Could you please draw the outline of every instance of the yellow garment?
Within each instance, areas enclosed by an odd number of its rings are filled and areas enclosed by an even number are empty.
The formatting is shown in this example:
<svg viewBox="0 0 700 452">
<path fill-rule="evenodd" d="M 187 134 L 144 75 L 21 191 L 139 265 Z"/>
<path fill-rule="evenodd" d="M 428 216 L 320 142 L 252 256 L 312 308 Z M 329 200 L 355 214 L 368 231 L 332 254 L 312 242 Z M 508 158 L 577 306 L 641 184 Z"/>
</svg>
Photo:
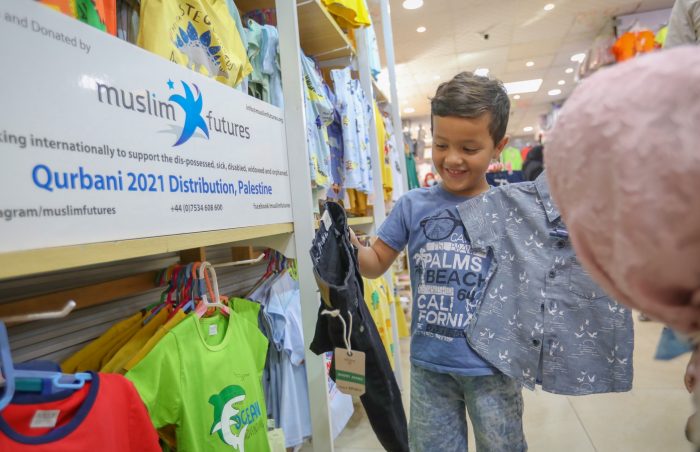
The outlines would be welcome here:
<svg viewBox="0 0 700 452">
<path fill-rule="evenodd" d="M 403 309 L 400 303 L 396 303 L 397 321 L 397 326 L 399 338 L 405 338 L 410 337 L 410 332 L 405 314 Z"/>
<path fill-rule="evenodd" d="M 401 304 L 399 295 L 395 295 L 392 302 L 396 304 L 396 318 L 398 334 L 399 338 L 405 338 L 410 336 L 410 332 L 404 311 Z M 394 274 L 394 288 L 397 284 L 397 279 Z"/>
<path fill-rule="evenodd" d="M 668 32 L 668 26 L 664 26 L 656 33 L 655 40 L 656 44 L 660 47 L 664 47 L 665 45 L 666 40 Z"/>
<path fill-rule="evenodd" d="M 140 312 L 112 326 L 109 330 L 64 361 L 61 366 L 64 373 L 72 373 L 90 370 L 97 371 L 100 367 L 100 363 L 106 352 L 111 349 L 124 333 L 130 331 L 134 326 L 139 327 L 144 313 Z"/>
<path fill-rule="evenodd" d="M 378 107 L 377 103 L 373 101 L 377 138 L 380 165 L 381 165 L 382 184 L 384 195 L 384 200 L 387 202 L 391 201 L 393 189 L 393 176 L 390 162 L 386 151 L 386 147 L 388 138 L 382 114 Z"/>
<path fill-rule="evenodd" d="M 116 338 L 110 347 L 106 347 L 107 352 L 103 355 L 100 361 L 99 365 L 97 369 L 102 369 L 117 353 L 125 344 L 139 332 L 143 326 L 141 322 L 139 322 L 131 327 Z"/>
<path fill-rule="evenodd" d="M 167 321 L 164 325 L 160 326 L 156 332 L 150 338 L 133 356 L 123 367 L 124 371 L 129 371 L 145 357 L 155 346 L 162 338 L 168 332 L 180 323 L 187 315 L 182 310 L 178 310 L 171 319 Z"/>
<path fill-rule="evenodd" d="M 334 16 L 341 27 L 352 28 L 356 28 L 371 25 L 371 19 L 365 0 L 323 0 L 323 1 L 330 13 Z"/>
<path fill-rule="evenodd" d="M 248 58 L 246 50 L 225 1 L 191 0 L 187 2 L 155 0 L 141 0 L 141 13 L 137 43 L 140 47 L 215 79 L 227 85 L 235 87 L 253 70 Z"/>
<path fill-rule="evenodd" d="M 385 278 L 379 278 L 372 280 L 363 278 L 364 288 L 364 298 L 378 331 L 392 367 L 394 367 L 394 360 L 393 353 L 394 347 L 390 309 L 389 303 L 390 294 Z"/>
<path fill-rule="evenodd" d="M 367 213 L 367 194 L 359 191 L 355 189 L 348 189 L 347 192 L 350 204 L 350 205 L 346 210 L 356 216 L 365 216 Z"/>
<path fill-rule="evenodd" d="M 118 351 L 100 370 L 101 372 L 125 374 L 124 366 L 142 347 L 154 334 L 158 328 L 162 326 L 167 319 L 169 313 L 168 309 L 163 308 L 126 343 Z"/>
</svg>

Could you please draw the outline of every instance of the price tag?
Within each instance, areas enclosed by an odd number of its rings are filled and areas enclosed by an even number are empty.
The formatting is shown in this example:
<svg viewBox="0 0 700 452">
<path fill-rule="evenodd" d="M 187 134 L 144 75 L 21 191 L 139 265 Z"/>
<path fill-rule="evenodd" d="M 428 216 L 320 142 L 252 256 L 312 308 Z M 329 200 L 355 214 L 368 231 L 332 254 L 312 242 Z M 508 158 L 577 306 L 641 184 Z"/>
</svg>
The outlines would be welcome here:
<svg viewBox="0 0 700 452">
<path fill-rule="evenodd" d="M 329 231 L 332 225 L 332 219 L 327 209 L 322 216 L 321 220 L 322 222 L 325 227 L 326 231 Z"/>
<path fill-rule="evenodd" d="M 353 350 L 349 352 L 344 348 L 335 348 L 335 359 L 336 385 L 339 390 L 346 394 L 354 396 L 360 396 L 365 393 L 365 353 L 360 351 Z"/>
<path fill-rule="evenodd" d="M 32 419 L 30 424 L 30 428 L 55 428 L 60 412 L 60 410 L 37 410 L 34 415 Z"/>
<path fill-rule="evenodd" d="M 285 443 L 285 439 L 283 430 L 279 428 L 271 430 L 267 432 L 270 449 L 271 452 L 286 452 Z"/>
</svg>

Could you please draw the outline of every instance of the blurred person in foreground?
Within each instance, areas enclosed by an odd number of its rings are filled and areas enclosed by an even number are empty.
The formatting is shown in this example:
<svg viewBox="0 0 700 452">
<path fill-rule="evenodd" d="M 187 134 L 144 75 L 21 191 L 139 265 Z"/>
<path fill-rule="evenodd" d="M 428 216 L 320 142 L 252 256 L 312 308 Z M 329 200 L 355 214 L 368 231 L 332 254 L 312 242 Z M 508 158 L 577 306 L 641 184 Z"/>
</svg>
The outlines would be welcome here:
<svg viewBox="0 0 700 452">
<path fill-rule="evenodd" d="M 700 378 L 700 356 L 696 348 L 700 341 L 700 187 L 700 52 L 697 48 L 687 46 L 644 56 L 599 72 L 582 83 L 571 96 L 563 108 L 545 154 L 552 194 L 568 227 L 569 233 L 581 262 L 602 287 L 620 302 L 632 307 L 686 335 L 696 345 L 685 378 L 686 387 L 695 393 L 696 407 L 700 398 L 695 382 Z M 696 446 L 700 446 L 700 418 L 695 414 L 688 422 L 687 436 Z"/>
</svg>

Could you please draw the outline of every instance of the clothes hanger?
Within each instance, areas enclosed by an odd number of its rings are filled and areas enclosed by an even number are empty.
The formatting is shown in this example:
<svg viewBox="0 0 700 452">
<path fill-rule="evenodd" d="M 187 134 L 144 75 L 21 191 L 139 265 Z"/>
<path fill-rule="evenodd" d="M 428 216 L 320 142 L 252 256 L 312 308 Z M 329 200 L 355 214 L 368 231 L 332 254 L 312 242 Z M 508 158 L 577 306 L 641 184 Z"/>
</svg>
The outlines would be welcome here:
<svg viewBox="0 0 700 452">
<path fill-rule="evenodd" d="M 4 409 L 11 401 L 17 389 L 17 384 L 19 379 L 42 380 L 47 380 L 51 382 L 54 388 L 63 389 L 78 389 L 83 387 L 86 382 L 92 380 L 92 375 L 88 373 L 65 374 L 58 372 L 35 371 L 15 369 L 12 360 L 8 335 L 5 322 L 17 322 L 61 318 L 69 314 L 76 306 L 76 302 L 70 299 L 61 310 L 12 316 L 0 319 L 0 361 L 5 390 L 0 400 L 0 410 Z"/>
<path fill-rule="evenodd" d="M 204 276 L 206 272 L 210 272 L 213 292 L 213 301 L 210 301 L 207 297 L 206 291 L 202 290 L 202 299 L 195 311 L 199 318 L 201 317 L 206 313 L 209 308 L 218 308 L 225 315 L 230 315 L 229 307 L 222 303 L 221 303 L 216 273 L 213 267 L 210 263 L 205 261 L 201 265 L 199 270 L 200 280 L 200 286 L 204 286 L 206 283 Z M 201 283 L 205 280 L 205 284 Z"/>
</svg>

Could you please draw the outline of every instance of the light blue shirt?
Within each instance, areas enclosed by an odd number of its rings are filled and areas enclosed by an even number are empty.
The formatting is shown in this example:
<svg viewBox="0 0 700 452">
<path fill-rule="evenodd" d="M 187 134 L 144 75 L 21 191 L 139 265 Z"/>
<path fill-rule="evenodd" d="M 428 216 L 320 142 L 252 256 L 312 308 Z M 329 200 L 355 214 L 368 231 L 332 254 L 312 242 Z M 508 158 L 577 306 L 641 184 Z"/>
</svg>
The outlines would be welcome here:
<svg viewBox="0 0 700 452">
<path fill-rule="evenodd" d="M 413 190 L 401 197 L 378 232 L 379 238 L 396 251 L 401 251 L 408 245 L 413 302 L 411 332 L 411 363 L 432 371 L 470 376 L 494 375 L 495 370 L 474 351 L 467 342 L 466 331 L 476 309 L 476 301 L 485 284 L 490 265 L 490 258 L 487 254 L 474 252 L 469 243 L 455 206 L 469 198 L 456 196 L 444 190 L 441 185 Z"/>
<path fill-rule="evenodd" d="M 285 435 L 285 447 L 294 447 L 299 445 L 312 434 L 306 370 L 304 362 L 305 349 L 303 339 L 301 320 L 301 305 L 299 283 L 287 273 L 283 273 L 273 284 L 270 291 L 270 297 L 265 307 L 266 312 L 272 319 L 272 341 L 281 349 L 280 362 L 281 377 L 280 412 L 280 426 L 283 430 Z"/>
<path fill-rule="evenodd" d="M 359 80 L 353 79 L 350 68 L 331 70 L 331 77 L 334 84 L 336 100 L 335 105 L 341 119 L 344 155 L 345 189 L 355 189 L 368 194 L 373 193 L 373 184 L 370 143 L 368 134 L 370 122 L 374 113 L 370 103 L 361 87 Z"/>
<path fill-rule="evenodd" d="M 538 382 L 546 392 L 570 395 L 628 391 L 632 388 L 634 335 L 631 311 L 610 298 L 590 277 L 577 260 L 559 212 L 551 197 L 544 172 L 536 181 L 501 186 L 459 205 L 459 212 L 475 249 L 491 253 L 494 259 L 475 321 L 470 325 L 468 338 L 477 351 L 502 372 L 532 390 Z"/>
</svg>

